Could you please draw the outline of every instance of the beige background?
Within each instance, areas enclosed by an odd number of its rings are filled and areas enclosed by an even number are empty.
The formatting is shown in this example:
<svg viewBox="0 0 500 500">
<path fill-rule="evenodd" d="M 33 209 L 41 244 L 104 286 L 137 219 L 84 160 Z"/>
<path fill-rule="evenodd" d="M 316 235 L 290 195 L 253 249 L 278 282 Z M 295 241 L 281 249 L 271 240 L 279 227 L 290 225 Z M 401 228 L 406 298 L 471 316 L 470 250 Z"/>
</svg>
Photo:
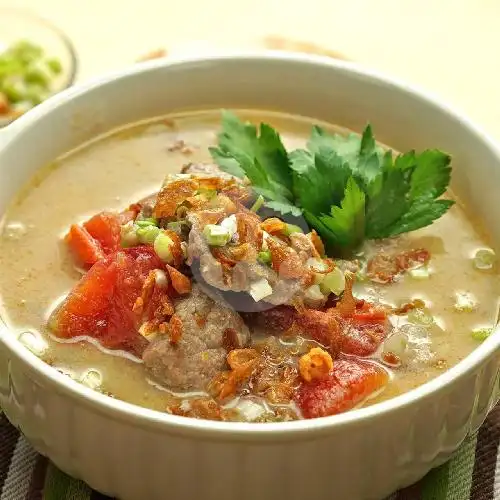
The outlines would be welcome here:
<svg viewBox="0 0 500 500">
<path fill-rule="evenodd" d="M 195 49 L 207 41 L 216 45 L 232 44 L 248 47 L 267 35 L 280 35 L 315 42 L 343 53 L 349 58 L 406 79 L 433 91 L 463 110 L 500 140 L 500 0 L 209 0 L 27 0 L 0 0 L 0 6 L 26 7 L 36 11 L 60 25 L 74 41 L 81 60 L 80 80 L 128 64 L 144 53 L 159 47 Z"/>
</svg>

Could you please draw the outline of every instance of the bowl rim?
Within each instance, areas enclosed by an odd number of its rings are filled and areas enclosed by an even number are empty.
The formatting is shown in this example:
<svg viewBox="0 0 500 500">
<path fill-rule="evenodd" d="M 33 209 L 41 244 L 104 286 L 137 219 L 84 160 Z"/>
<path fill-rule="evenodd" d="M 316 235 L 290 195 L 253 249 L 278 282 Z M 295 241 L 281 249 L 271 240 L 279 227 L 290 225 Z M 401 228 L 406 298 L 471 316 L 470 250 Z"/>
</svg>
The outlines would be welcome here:
<svg viewBox="0 0 500 500">
<path fill-rule="evenodd" d="M 39 25 L 43 26 L 54 33 L 61 41 L 67 52 L 70 62 L 70 66 L 65 79 L 58 88 L 53 91 L 52 96 L 67 89 L 73 85 L 76 79 L 80 65 L 75 46 L 70 37 L 57 25 L 43 16 L 24 8 L 14 7 L 0 7 L 0 15 L 9 15 L 19 17 Z M 0 127 L 4 127 L 20 118 L 18 117 L 6 117 L 4 118 L 0 116 Z"/>
<path fill-rule="evenodd" d="M 310 439 L 322 434 L 341 430 L 345 427 L 361 425 L 370 419 L 383 418 L 392 413 L 428 399 L 436 394 L 445 392 L 449 385 L 464 378 L 500 352 L 500 326 L 496 327 L 493 334 L 461 361 L 440 375 L 418 387 L 381 403 L 332 416 L 288 422 L 265 423 L 221 422 L 182 417 L 150 409 L 106 396 L 75 381 L 48 365 L 22 345 L 0 318 L 0 341 L 10 353 L 45 382 L 49 383 L 59 393 L 70 397 L 95 412 L 121 422 L 163 432 L 187 435 L 207 439 L 251 441 L 275 441 L 287 439 Z M 425 102 L 436 110 L 461 123 L 474 136 L 485 144 L 494 155 L 500 166 L 500 148 L 493 139 L 465 116 L 428 91 L 373 69 L 351 62 L 336 60 L 323 56 L 275 51 L 234 51 L 230 50 L 211 55 L 175 57 L 145 62 L 112 72 L 67 89 L 51 97 L 22 116 L 6 129 L 0 130 L 0 137 L 5 134 L 4 148 L 25 128 L 29 127 L 58 107 L 73 99 L 106 84 L 115 83 L 132 76 L 168 68 L 177 71 L 186 66 L 197 64 L 252 61 L 257 62 L 286 62 L 296 66 L 319 66 L 364 79 L 371 85 L 382 84 Z"/>
</svg>

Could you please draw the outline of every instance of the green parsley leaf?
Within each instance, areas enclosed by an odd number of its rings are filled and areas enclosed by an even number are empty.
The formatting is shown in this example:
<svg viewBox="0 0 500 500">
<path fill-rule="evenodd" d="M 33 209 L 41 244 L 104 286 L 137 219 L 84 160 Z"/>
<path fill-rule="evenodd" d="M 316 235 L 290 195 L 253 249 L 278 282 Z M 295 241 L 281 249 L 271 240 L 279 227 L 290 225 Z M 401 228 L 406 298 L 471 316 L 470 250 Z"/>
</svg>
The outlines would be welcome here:
<svg viewBox="0 0 500 500">
<path fill-rule="evenodd" d="M 408 195 L 411 187 L 410 182 L 413 169 L 402 170 L 395 167 L 392 160 L 392 152 L 388 151 L 385 155 L 382 170 L 373 180 L 367 189 L 368 197 L 366 213 L 366 236 L 370 239 L 374 239 L 383 238 L 387 236 L 390 229 L 403 215 L 408 209 L 411 203 Z"/>
<path fill-rule="evenodd" d="M 292 216 L 299 217 L 302 213 L 302 209 L 290 203 L 283 202 L 277 201 L 269 201 L 265 203 L 267 207 L 279 212 L 283 215 L 291 214 Z"/>
<path fill-rule="evenodd" d="M 391 176 L 392 182 L 384 182 L 385 190 L 381 196 L 389 202 L 377 205 L 374 197 L 370 196 L 368 210 L 374 213 L 374 220 L 368 217 L 367 237 L 372 238 L 380 238 L 393 236 L 418 229 L 427 226 L 443 215 L 455 203 L 450 200 L 437 200 L 445 191 L 451 179 L 450 157 L 441 151 L 435 150 L 427 150 L 419 154 L 412 152 L 397 156 Z M 391 185 L 395 188 L 395 192 L 388 192 Z M 398 189 L 397 182 L 402 183 Z"/>
<path fill-rule="evenodd" d="M 348 179 L 351 173 L 348 167 L 330 146 L 320 146 L 317 152 L 313 154 L 304 150 L 297 150 L 290 153 L 291 167 L 293 171 L 293 191 L 297 204 L 310 213 L 327 213 L 332 205 L 337 205 L 342 200 Z"/>
<path fill-rule="evenodd" d="M 334 251 L 344 254 L 353 250 L 359 246 L 363 241 L 365 236 L 365 194 L 358 185 L 354 177 L 350 177 L 347 182 L 344 197 L 341 202 L 340 206 L 331 206 L 331 215 L 324 215 L 316 216 L 306 211 L 306 216 L 308 220 L 315 222 L 319 221 L 320 224 L 315 224 L 319 233 L 325 240 L 328 246 Z"/>
<path fill-rule="evenodd" d="M 308 148 L 312 151 L 316 153 L 323 147 L 329 147 L 347 164 L 352 174 L 363 188 L 370 183 L 378 173 L 381 167 L 384 151 L 376 144 L 370 124 L 365 129 L 361 137 L 355 134 L 350 134 L 345 137 L 337 134 L 331 135 L 318 126 L 313 127 L 310 139 L 308 143 Z"/>
<path fill-rule="evenodd" d="M 429 225 L 447 212 L 454 203 L 452 200 L 437 200 L 429 202 L 429 201 L 424 200 L 413 203 L 409 211 L 402 216 L 394 225 L 390 227 L 384 237 L 389 237 L 416 230 Z"/>
<path fill-rule="evenodd" d="M 267 190 L 272 199 L 281 200 L 285 199 L 292 200 L 292 179 L 290 174 L 287 153 L 277 132 L 267 124 L 261 124 L 257 135 L 257 127 L 249 123 L 244 122 L 231 112 L 226 111 L 222 112 L 222 129 L 218 136 L 218 148 L 210 148 L 210 153 L 221 169 L 239 177 L 247 176 L 253 185 Z"/>
<path fill-rule="evenodd" d="M 266 206 L 282 214 L 303 215 L 312 228 L 316 229 L 330 250 L 339 255 L 345 255 L 361 244 L 365 238 L 374 239 L 389 237 L 424 227 L 443 215 L 455 202 L 439 198 L 445 193 L 451 177 L 450 157 L 439 150 L 427 150 L 419 154 L 413 151 L 395 156 L 391 151 L 385 152 L 376 142 L 369 124 L 361 136 L 352 133 L 345 137 L 338 134 L 330 134 L 320 127 L 314 125 L 306 148 L 287 153 L 278 133 L 268 125 L 262 124 L 258 127 L 242 121 L 229 111 L 222 114 L 222 129 L 218 137 L 218 147 L 209 149 L 213 158 L 223 170 L 239 177 L 247 177 L 256 193 L 264 197 Z"/>
</svg>

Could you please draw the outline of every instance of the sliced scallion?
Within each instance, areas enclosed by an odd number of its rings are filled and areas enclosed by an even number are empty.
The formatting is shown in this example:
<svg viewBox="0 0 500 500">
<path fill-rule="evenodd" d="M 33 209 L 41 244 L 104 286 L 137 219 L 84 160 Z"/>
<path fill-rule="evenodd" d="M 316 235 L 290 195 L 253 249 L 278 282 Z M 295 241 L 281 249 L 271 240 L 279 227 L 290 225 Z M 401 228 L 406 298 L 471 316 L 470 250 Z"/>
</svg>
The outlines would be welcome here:
<svg viewBox="0 0 500 500">
<path fill-rule="evenodd" d="M 266 264 L 267 264 L 271 263 L 272 257 L 271 258 L 271 253 L 268 249 L 267 251 L 262 251 L 258 253 L 258 259 L 261 263 Z"/>
<path fill-rule="evenodd" d="M 264 201 L 264 197 L 261 195 L 259 195 L 259 196 L 250 209 L 251 211 L 256 213 L 263 205 L 265 200 Z"/>
<path fill-rule="evenodd" d="M 496 262 L 496 255 L 494 251 L 490 249 L 479 249 L 475 254 L 473 260 L 473 264 L 476 269 L 481 270 L 489 270 L 493 268 Z"/>
<path fill-rule="evenodd" d="M 140 243 L 147 244 L 153 244 L 160 233 L 160 229 L 153 225 L 146 225 L 148 226 L 139 227 L 136 232 L 138 238 Z"/>
<path fill-rule="evenodd" d="M 171 249 L 174 243 L 168 235 L 163 232 L 159 232 L 154 241 L 153 247 L 156 253 L 161 260 L 169 264 L 173 262 L 173 255 Z"/>
<path fill-rule="evenodd" d="M 303 233 L 303 229 L 298 226 L 293 224 L 286 224 L 283 233 L 287 236 L 289 236 L 294 233 Z"/>
<path fill-rule="evenodd" d="M 344 291 L 345 285 L 345 278 L 344 273 L 337 267 L 325 275 L 320 285 L 321 291 L 326 294 L 333 293 L 336 295 L 340 295 Z"/>
<path fill-rule="evenodd" d="M 207 224 L 203 230 L 203 234 L 207 242 L 211 246 L 224 246 L 231 240 L 232 235 L 227 229 L 215 224 Z"/>
<path fill-rule="evenodd" d="M 138 220 L 134 221 L 136 225 L 142 228 L 144 227 L 151 226 L 156 226 L 158 225 L 158 221 L 154 218 L 145 218 Z"/>
<path fill-rule="evenodd" d="M 487 339 L 491 334 L 493 330 L 492 328 L 478 328 L 473 330 L 471 334 L 473 339 L 481 342 Z"/>
</svg>

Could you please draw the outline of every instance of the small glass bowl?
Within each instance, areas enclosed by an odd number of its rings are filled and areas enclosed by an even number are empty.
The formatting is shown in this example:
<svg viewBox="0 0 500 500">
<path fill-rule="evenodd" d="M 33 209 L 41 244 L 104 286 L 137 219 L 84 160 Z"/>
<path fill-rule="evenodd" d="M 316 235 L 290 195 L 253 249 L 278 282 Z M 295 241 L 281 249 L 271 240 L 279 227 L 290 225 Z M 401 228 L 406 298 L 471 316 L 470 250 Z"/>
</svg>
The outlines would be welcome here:
<svg viewBox="0 0 500 500">
<path fill-rule="evenodd" d="M 57 58 L 61 63 L 63 71 L 54 79 L 52 87 L 52 95 L 71 86 L 74 82 L 78 65 L 76 52 L 70 39 L 58 28 L 46 20 L 32 13 L 13 8 L 0 8 L 0 53 L 16 42 L 22 40 L 27 40 L 42 47 L 47 57 Z M 14 113 L 0 116 L 0 127 L 6 126 L 20 115 Z"/>
</svg>

